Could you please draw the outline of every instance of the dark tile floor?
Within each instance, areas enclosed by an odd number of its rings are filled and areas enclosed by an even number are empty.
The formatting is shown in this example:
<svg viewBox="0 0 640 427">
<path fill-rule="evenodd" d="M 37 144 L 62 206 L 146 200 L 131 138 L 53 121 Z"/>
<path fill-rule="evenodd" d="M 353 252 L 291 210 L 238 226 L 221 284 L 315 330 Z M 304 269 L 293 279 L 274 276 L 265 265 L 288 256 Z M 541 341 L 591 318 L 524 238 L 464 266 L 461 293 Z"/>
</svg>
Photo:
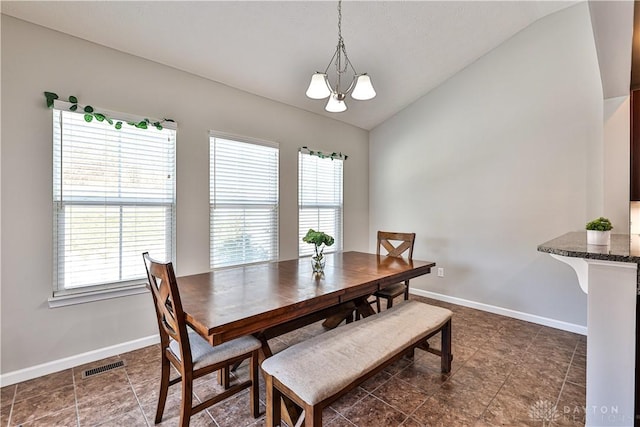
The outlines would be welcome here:
<svg viewBox="0 0 640 427">
<path fill-rule="evenodd" d="M 453 368 L 450 375 L 439 374 L 439 357 L 417 350 L 413 361 L 403 358 L 333 404 L 324 414 L 324 425 L 333 427 L 350 426 L 574 426 L 584 426 L 586 351 L 586 339 L 582 336 L 460 306 L 415 297 L 413 298 L 449 308 L 454 312 L 453 329 Z M 153 346 L 3 388 L 0 397 L 1 426 L 153 426 L 159 379 L 159 346 Z M 200 413 L 191 420 L 191 426 L 243 427 L 264 425 L 264 415 L 256 420 L 249 415 L 248 393 L 246 391 Z M 274 352 L 324 330 L 318 323 L 270 341 Z M 180 396 L 178 384 L 169 395 L 162 426 L 177 426 Z M 86 379 L 81 378 L 81 370 L 124 359 L 126 366 Z M 215 376 L 196 383 L 194 393 L 197 399 L 219 389 Z M 236 375 L 247 376 L 247 366 L 241 366 Z M 432 338 L 434 347 L 439 346 L 439 336 Z M 261 400 L 266 395 L 261 387 Z"/>
</svg>

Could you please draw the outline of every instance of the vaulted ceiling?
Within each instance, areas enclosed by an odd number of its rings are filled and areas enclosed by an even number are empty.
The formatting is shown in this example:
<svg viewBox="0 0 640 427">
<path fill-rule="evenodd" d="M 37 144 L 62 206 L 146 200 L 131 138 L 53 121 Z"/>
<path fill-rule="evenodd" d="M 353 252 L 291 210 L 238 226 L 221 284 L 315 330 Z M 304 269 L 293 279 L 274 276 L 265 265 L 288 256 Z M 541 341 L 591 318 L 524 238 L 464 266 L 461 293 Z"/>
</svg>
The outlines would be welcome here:
<svg viewBox="0 0 640 427">
<path fill-rule="evenodd" d="M 348 111 L 341 113 L 324 112 L 325 100 L 310 100 L 304 94 L 312 73 L 327 66 L 337 42 L 337 1 L 203 1 L 133 2 L 129 1 L 45 2 L 1 1 L 2 13 L 163 64 L 261 96 L 343 121 L 365 129 L 372 129 L 459 71 L 540 18 L 574 4 L 574 1 L 344 1 L 342 8 L 343 18 L 342 31 L 349 57 L 358 71 L 370 73 L 378 95 L 371 101 L 357 101 L 347 98 Z"/>
</svg>

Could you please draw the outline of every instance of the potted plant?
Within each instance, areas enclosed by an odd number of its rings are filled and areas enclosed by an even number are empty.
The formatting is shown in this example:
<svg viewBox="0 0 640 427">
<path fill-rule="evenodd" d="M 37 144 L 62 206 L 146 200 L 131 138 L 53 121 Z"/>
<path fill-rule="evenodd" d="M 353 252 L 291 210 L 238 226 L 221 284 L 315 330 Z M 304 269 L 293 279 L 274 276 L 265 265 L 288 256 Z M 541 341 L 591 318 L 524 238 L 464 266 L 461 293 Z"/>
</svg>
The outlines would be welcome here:
<svg viewBox="0 0 640 427">
<path fill-rule="evenodd" d="M 314 254 L 311 259 L 313 272 L 317 274 L 322 274 L 324 270 L 325 262 L 323 251 L 326 246 L 332 246 L 334 242 L 334 238 L 326 233 L 310 229 L 302 240 L 307 243 L 314 244 Z"/>
<path fill-rule="evenodd" d="M 596 219 L 587 223 L 585 227 L 587 231 L 587 244 L 596 245 L 610 245 L 610 231 L 613 227 L 609 219 L 604 217 L 600 217 Z"/>
</svg>

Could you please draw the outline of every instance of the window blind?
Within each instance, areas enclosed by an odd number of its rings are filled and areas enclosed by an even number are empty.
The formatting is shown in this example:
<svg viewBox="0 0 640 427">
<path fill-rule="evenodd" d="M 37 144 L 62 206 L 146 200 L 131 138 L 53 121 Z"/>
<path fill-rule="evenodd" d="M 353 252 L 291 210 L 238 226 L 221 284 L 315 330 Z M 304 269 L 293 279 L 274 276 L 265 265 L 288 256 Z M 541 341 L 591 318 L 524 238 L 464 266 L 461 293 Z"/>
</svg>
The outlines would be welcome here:
<svg viewBox="0 0 640 427">
<path fill-rule="evenodd" d="M 145 271 L 141 256 L 144 251 L 149 251 L 156 259 L 173 260 L 175 235 L 175 157 L 176 129 L 139 129 L 125 124 L 120 130 L 97 120 L 87 123 L 82 113 L 53 109 L 53 126 L 54 282 L 54 295 L 79 290 L 85 291 L 139 284 L 145 281 Z"/>
<path fill-rule="evenodd" d="M 278 199 L 279 151 L 276 144 L 233 137 L 227 137 L 222 134 L 211 133 L 210 138 L 210 267 L 215 268 L 265 261 L 278 260 Z"/>
<path fill-rule="evenodd" d="M 303 242 L 302 239 L 310 228 L 318 231 L 322 231 L 334 237 L 334 245 L 325 249 L 325 253 L 336 252 L 342 250 L 343 187 L 343 160 L 338 159 L 322 158 L 299 151 L 299 256 L 311 255 L 314 249 L 313 245 Z"/>
</svg>

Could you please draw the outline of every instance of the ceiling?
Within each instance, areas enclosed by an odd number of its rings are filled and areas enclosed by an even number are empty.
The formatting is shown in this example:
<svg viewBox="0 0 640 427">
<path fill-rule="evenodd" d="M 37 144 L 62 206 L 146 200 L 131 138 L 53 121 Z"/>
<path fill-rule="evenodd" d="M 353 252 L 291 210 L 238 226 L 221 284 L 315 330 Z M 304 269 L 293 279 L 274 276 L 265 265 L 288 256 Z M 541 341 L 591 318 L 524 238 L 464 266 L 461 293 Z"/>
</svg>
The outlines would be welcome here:
<svg viewBox="0 0 640 427">
<path fill-rule="evenodd" d="M 161 2 L 111 1 L 66 2 L 52 1 L 0 1 L 2 13 L 163 64 L 261 96 L 342 121 L 369 130 L 386 120 L 518 32 L 539 19 L 575 3 L 575 1 L 344 1 L 342 32 L 350 59 L 359 72 L 369 72 L 378 95 L 371 101 L 357 101 L 347 98 L 348 111 L 341 113 L 324 112 L 325 100 L 310 100 L 304 95 L 312 73 L 327 66 L 337 42 L 337 1 L 165 1 Z"/>
<path fill-rule="evenodd" d="M 631 74 L 632 69 L 632 49 L 635 55 L 635 49 L 631 46 L 637 44 L 637 41 L 632 43 L 634 36 L 634 1 L 598 1 L 590 0 L 589 5 L 592 27 L 599 65 L 604 99 L 629 95 L 630 85 L 633 85 Z M 636 27 L 638 24 L 638 15 L 636 14 Z"/>
</svg>

